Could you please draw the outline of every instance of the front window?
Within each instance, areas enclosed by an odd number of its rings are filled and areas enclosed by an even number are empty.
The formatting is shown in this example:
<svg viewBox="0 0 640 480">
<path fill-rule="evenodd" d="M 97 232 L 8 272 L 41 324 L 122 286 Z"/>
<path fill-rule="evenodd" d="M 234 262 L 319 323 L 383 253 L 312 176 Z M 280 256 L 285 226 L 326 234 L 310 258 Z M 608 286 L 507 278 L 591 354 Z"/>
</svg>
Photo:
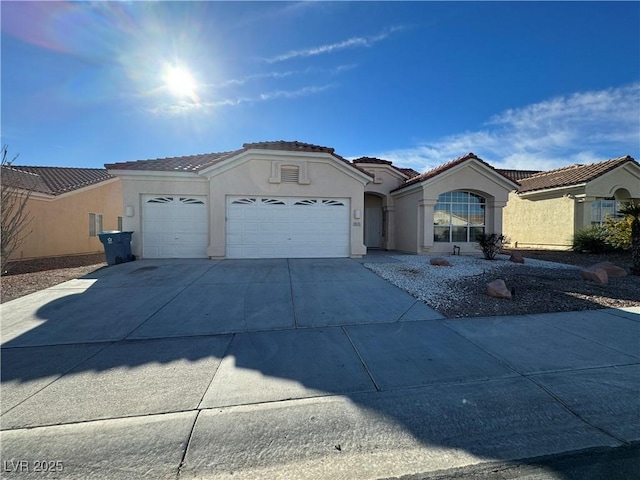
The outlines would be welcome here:
<svg viewBox="0 0 640 480">
<path fill-rule="evenodd" d="M 94 237 L 98 235 L 103 229 L 103 221 L 102 214 L 89 213 L 89 236 Z"/>
<path fill-rule="evenodd" d="M 621 219 L 623 217 L 617 213 L 622 206 L 622 202 L 618 202 L 613 198 L 606 198 L 594 201 L 591 205 L 591 225 L 601 225 L 605 223 L 608 216 L 615 220 Z"/>
<path fill-rule="evenodd" d="M 434 208 L 434 242 L 474 242 L 477 236 L 485 232 L 485 217 L 486 201 L 484 197 L 470 192 L 460 191 L 451 191 L 439 195 L 438 200 Z"/>
</svg>

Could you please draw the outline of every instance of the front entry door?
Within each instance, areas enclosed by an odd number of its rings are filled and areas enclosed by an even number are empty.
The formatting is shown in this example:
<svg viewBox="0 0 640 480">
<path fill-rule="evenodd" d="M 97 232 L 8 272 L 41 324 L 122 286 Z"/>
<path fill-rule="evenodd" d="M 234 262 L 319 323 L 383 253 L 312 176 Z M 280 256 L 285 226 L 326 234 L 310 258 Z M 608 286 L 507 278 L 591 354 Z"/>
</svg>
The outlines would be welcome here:
<svg viewBox="0 0 640 480">
<path fill-rule="evenodd" d="M 365 245 L 369 248 L 382 248 L 382 223 L 383 217 L 381 207 L 365 207 Z"/>
</svg>

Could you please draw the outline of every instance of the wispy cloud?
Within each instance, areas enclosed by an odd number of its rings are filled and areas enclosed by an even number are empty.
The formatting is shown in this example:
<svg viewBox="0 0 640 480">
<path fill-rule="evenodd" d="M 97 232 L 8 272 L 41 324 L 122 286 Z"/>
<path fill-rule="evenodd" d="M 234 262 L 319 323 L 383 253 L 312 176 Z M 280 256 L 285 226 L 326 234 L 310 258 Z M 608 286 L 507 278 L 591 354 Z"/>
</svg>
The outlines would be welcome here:
<svg viewBox="0 0 640 480">
<path fill-rule="evenodd" d="M 481 129 L 459 133 L 408 148 L 376 153 L 379 157 L 388 159 L 399 165 L 412 167 L 421 172 L 470 152 L 474 153 L 499 168 L 533 169 L 548 169 L 575 163 L 588 163 L 629 154 L 636 157 L 639 153 L 640 141 L 640 82 L 630 85 L 597 91 L 580 92 L 571 95 L 558 97 L 520 108 L 510 109 L 495 115 Z"/>
<path fill-rule="evenodd" d="M 231 79 L 215 84 L 204 85 L 203 88 L 222 88 L 232 86 L 240 86 L 255 80 L 270 79 L 278 79 L 285 78 L 297 75 L 304 75 L 326 73 L 332 75 L 336 75 L 344 71 L 356 68 L 356 64 L 349 64 L 347 65 L 340 65 L 331 69 L 311 67 L 301 70 L 292 70 L 281 72 L 276 71 L 253 74 L 236 79 Z"/>
<path fill-rule="evenodd" d="M 379 34 L 371 36 L 364 36 L 354 37 L 335 43 L 322 45 L 305 49 L 293 50 L 264 60 L 269 63 L 275 63 L 301 57 L 310 57 L 330 53 L 341 50 L 360 47 L 370 47 L 376 43 L 387 38 L 396 31 L 402 30 L 406 27 L 397 26 L 388 29 Z"/>
<path fill-rule="evenodd" d="M 273 100 L 282 98 L 287 99 L 293 99 L 320 93 L 333 88 L 335 84 L 328 84 L 317 86 L 307 86 L 294 90 L 277 90 L 266 92 L 253 96 L 241 96 L 230 98 L 220 99 L 195 103 L 196 102 L 184 102 L 161 105 L 146 110 L 155 115 L 179 115 L 197 112 L 201 112 L 205 113 L 215 108 L 238 106 L 242 104 L 251 104 Z"/>
</svg>

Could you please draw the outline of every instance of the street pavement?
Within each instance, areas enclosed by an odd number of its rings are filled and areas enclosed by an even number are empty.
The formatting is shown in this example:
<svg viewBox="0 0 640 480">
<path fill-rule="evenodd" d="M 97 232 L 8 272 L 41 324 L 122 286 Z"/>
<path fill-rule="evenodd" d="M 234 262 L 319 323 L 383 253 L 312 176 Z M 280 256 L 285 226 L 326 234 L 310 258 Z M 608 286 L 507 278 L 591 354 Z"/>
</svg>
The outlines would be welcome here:
<svg viewBox="0 0 640 480">
<path fill-rule="evenodd" d="M 143 260 L 105 268 L 87 276 L 0 305 L 2 349 L 1 427 L 2 478 L 121 479 L 307 478 L 362 479 L 437 475 L 500 464 L 504 471 L 526 463 L 544 474 L 536 478 L 569 478 L 559 462 L 548 462 L 549 456 L 634 449 L 640 440 L 640 307 L 518 316 L 448 319 L 350 259 L 281 259 L 273 260 Z"/>
</svg>

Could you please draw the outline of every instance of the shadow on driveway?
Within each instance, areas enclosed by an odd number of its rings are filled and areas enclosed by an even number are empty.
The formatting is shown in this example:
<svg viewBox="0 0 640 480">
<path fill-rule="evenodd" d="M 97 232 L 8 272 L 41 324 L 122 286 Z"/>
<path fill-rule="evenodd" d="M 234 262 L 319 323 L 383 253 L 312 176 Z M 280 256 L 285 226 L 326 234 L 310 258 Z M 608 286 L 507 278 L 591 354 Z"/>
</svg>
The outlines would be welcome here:
<svg viewBox="0 0 640 480">
<path fill-rule="evenodd" d="M 69 461 L 81 479 L 91 477 L 91 448 L 103 440 L 104 455 L 115 457 L 122 446 L 156 437 L 158 448 L 131 451 L 141 469 L 160 457 L 155 478 L 227 475 L 233 471 L 273 477 L 305 471 L 308 477 L 323 477 L 333 465 L 357 465 L 359 475 L 381 477 L 436 470 L 492 460 L 510 460 L 601 446 L 620 446 L 640 439 L 637 411 L 639 359 L 640 316 L 633 312 L 603 311 L 563 315 L 448 320 L 350 259 L 307 260 L 141 261 L 120 265 L 2 305 L 2 399 L 3 457 L 27 458 L 33 450 Z M 61 431 L 70 433 L 53 444 L 44 440 Z M 128 478 L 116 468 L 123 460 L 113 461 L 114 477 Z M 141 438 L 121 437 L 125 430 Z"/>
</svg>

